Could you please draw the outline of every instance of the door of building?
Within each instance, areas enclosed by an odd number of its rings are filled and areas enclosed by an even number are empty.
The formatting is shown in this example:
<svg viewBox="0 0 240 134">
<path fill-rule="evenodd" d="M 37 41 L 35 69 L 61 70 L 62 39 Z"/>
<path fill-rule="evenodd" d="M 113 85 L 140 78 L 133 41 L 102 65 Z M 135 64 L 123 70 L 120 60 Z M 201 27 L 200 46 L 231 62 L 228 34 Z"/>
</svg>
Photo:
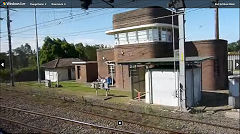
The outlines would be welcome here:
<svg viewBox="0 0 240 134">
<path fill-rule="evenodd" d="M 71 69 L 69 67 L 68 72 L 68 80 L 71 80 Z"/>
</svg>

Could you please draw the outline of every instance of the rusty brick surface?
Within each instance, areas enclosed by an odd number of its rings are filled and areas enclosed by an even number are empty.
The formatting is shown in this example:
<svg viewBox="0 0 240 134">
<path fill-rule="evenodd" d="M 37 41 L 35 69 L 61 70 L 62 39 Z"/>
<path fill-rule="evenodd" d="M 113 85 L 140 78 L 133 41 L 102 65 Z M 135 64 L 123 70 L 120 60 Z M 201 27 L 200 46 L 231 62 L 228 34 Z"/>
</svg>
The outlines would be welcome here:
<svg viewBox="0 0 240 134">
<path fill-rule="evenodd" d="M 143 8 L 126 12 L 117 14 L 116 13 L 113 17 L 113 28 L 116 29 L 128 27 L 142 25 L 146 24 L 159 23 L 163 23 L 170 24 L 172 23 L 171 16 L 168 15 L 171 15 L 171 11 L 168 10 L 163 8 L 157 7 L 153 7 L 155 8 Z M 174 24 L 177 25 L 178 25 L 178 19 L 176 15 L 174 18 Z M 157 19 L 152 19 L 154 18 L 159 18 Z M 160 17 L 164 17 L 165 18 L 160 18 Z M 168 16 L 170 17 L 165 17 Z"/>
<path fill-rule="evenodd" d="M 108 67 L 106 63 L 104 62 L 109 61 L 115 61 L 114 54 L 114 49 L 105 49 L 101 50 L 97 50 L 97 55 L 98 71 L 98 78 L 104 78 L 110 76 L 110 74 L 108 74 Z M 104 57 L 105 59 L 102 58 Z"/>
<path fill-rule="evenodd" d="M 91 82 L 96 81 L 98 77 L 98 70 L 97 72 L 98 68 L 97 63 L 86 63 L 88 64 L 75 65 L 75 71 L 76 81 L 80 83 Z M 78 79 L 78 69 L 76 68 L 80 67 L 80 79 Z"/>
<path fill-rule="evenodd" d="M 225 40 L 204 40 L 200 41 L 186 42 L 186 51 L 188 56 L 213 56 L 215 60 L 208 60 L 203 62 L 202 65 L 202 78 L 203 90 L 212 90 L 227 89 L 228 87 L 228 80 L 227 75 L 228 77 L 227 66 L 227 41 Z"/>
</svg>

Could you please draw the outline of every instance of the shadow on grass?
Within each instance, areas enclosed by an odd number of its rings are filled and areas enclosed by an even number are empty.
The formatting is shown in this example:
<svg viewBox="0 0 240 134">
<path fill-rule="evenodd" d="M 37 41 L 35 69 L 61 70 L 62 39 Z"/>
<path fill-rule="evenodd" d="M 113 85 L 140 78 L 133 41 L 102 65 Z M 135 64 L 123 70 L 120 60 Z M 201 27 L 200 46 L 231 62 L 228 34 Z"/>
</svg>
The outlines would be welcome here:
<svg viewBox="0 0 240 134">
<path fill-rule="evenodd" d="M 112 94 L 108 94 L 108 96 L 117 97 L 129 97 L 125 95 L 118 95 Z"/>
</svg>

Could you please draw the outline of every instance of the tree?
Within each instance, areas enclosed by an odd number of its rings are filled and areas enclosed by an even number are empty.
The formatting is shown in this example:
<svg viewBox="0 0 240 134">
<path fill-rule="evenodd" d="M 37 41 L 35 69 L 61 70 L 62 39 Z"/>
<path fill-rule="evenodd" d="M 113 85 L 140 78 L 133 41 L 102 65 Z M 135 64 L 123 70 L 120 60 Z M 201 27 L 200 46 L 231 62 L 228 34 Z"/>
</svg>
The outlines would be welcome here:
<svg viewBox="0 0 240 134">
<path fill-rule="evenodd" d="M 77 58 L 78 57 L 78 53 L 77 50 L 76 50 L 74 45 L 72 44 L 70 44 L 64 41 L 64 42 L 61 43 L 61 47 L 63 51 L 63 57 L 66 58 Z"/>
<path fill-rule="evenodd" d="M 22 45 L 13 50 L 14 54 L 13 60 L 14 62 L 14 66 L 18 68 L 30 66 L 29 63 L 30 59 L 31 61 L 33 57 L 33 53 L 31 47 L 27 42 L 25 45 Z M 31 64 L 34 64 L 32 61 Z"/>
<path fill-rule="evenodd" d="M 236 52 L 240 51 L 240 40 L 238 40 L 238 41 L 230 43 L 229 45 L 228 43 L 228 52 Z"/>
<path fill-rule="evenodd" d="M 97 56 L 96 51 L 99 47 L 98 45 L 90 46 L 92 45 L 86 45 L 85 48 L 85 53 L 87 60 L 92 61 L 96 61 L 97 60 Z"/>
<path fill-rule="evenodd" d="M 40 61 L 41 65 L 43 63 L 45 63 L 54 59 L 55 58 L 53 50 L 54 51 L 56 51 L 57 47 L 56 43 L 54 46 L 54 41 L 49 37 L 48 36 L 44 39 L 44 43 L 41 50 L 40 51 Z"/>
<path fill-rule="evenodd" d="M 85 48 L 83 44 L 81 43 L 77 43 L 76 45 L 75 43 L 75 48 L 78 53 L 78 57 L 83 60 L 87 60 L 87 58 L 85 54 Z"/>
<path fill-rule="evenodd" d="M 77 58 L 78 56 L 78 52 L 76 50 L 74 45 L 67 42 L 65 39 L 61 40 L 59 38 L 55 39 L 51 39 L 50 37 L 46 37 L 44 40 L 44 43 L 41 50 L 40 51 L 40 64 L 45 63 L 58 58 Z"/>
</svg>

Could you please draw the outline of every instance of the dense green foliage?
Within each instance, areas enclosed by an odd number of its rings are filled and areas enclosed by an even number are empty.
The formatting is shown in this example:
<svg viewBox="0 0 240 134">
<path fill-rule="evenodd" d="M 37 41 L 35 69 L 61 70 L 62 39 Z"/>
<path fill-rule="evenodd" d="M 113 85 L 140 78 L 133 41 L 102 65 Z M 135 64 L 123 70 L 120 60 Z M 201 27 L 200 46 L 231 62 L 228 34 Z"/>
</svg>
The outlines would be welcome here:
<svg viewBox="0 0 240 134">
<path fill-rule="evenodd" d="M 55 59 L 58 58 L 77 58 L 78 56 L 78 52 L 76 50 L 74 45 L 67 42 L 65 39 L 61 40 L 57 38 L 58 39 L 51 39 L 50 37 L 46 37 L 44 41 L 44 43 L 41 50 L 40 51 L 40 61 L 41 63 L 45 63 Z"/>
<path fill-rule="evenodd" d="M 238 40 L 238 41 L 230 43 L 229 45 L 228 43 L 228 52 L 239 52 L 240 50 L 240 40 Z"/>
<path fill-rule="evenodd" d="M 14 74 L 15 80 L 18 78 L 22 77 L 23 74 L 27 72 L 32 72 L 30 73 L 37 71 L 37 68 L 35 67 L 24 67 L 26 68 L 15 69 L 13 70 Z M 10 78 L 10 70 L 8 69 L 3 69 L 5 70 L 0 70 L 0 80 L 9 80 Z"/>
<path fill-rule="evenodd" d="M 13 50 L 14 55 L 13 58 L 14 67 L 17 68 L 21 68 L 36 66 L 36 56 L 35 52 L 31 49 L 31 47 L 27 42 L 25 45 L 21 45 L 21 46 Z"/>
<path fill-rule="evenodd" d="M 84 46 L 82 43 L 72 44 L 68 43 L 65 39 L 61 40 L 57 38 L 57 39 L 46 37 L 44 41 L 44 43 L 41 50 L 40 51 L 40 61 L 41 63 L 45 63 L 55 59 L 58 58 L 79 58 L 83 60 L 96 60 L 97 58 L 96 54 L 96 50 L 100 48 L 106 48 L 106 46 L 102 45 L 92 45 L 94 46 L 88 45 Z"/>
</svg>

